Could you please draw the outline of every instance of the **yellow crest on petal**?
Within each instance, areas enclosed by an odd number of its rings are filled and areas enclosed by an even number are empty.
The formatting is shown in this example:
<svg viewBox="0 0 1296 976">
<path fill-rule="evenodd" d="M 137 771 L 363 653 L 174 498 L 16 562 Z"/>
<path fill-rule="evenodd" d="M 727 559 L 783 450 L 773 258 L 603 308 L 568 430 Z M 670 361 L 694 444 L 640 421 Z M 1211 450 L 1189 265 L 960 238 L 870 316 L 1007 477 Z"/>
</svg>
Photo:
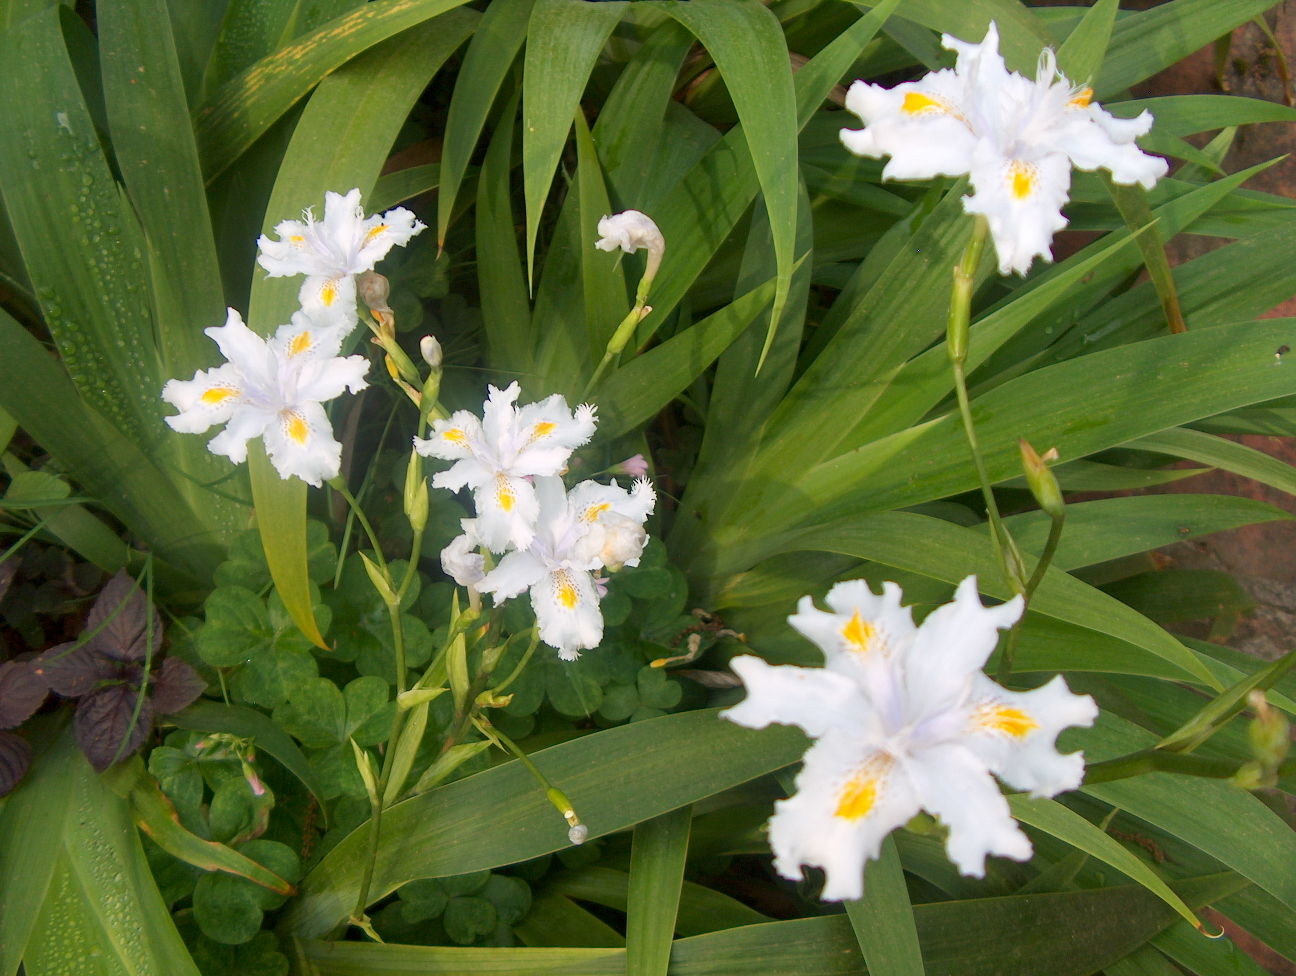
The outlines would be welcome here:
<svg viewBox="0 0 1296 976">
<path fill-rule="evenodd" d="M 573 610 L 579 601 L 579 595 L 574 583 L 567 571 L 558 571 L 555 575 L 555 594 L 559 603 L 567 610 Z"/>
<path fill-rule="evenodd" d="M 1017 739 L 1022 739 L 1032 732 L 1040 728 L 1039 723 L 1031 716 L 1021 709 L 1000 703 L 990 702 L 979 706 L 973 711 L 972 724 L 977 730 L 1001 733 Z"/>
<path fill-rule="evenodd" d="M 608 511 L 612 506 L 608 501 L 603 503 L 587 506 L 582 512 L 580 516 L 581 521 L 587 523 L 592 523 L 604 512 Z"/>
<path fill-rule="evenodd" d="M 371 243 L 377 237 L 389 229 L 387 224 L 379 224 L 373 228 L 367 233 L 361 246 L 365 246 Z"/>
<path fill-rule="evenodd" d="M 496 500 L 501 510 L 505 512 L 510 512 L 514 507 L 516 503 L 516 497 L 513 487 L 505 477 L 501 476 L 496 479 Z"/>
<path fill-rule="evenodd" d="M 331 306 L 337 299 L 339 287 L 339 279 L 330 279 L 321 286 L 320 295 L 321 300 L 325 306 Z"/>
<path fill-rule="evenodd" d="M 1078 109 L 1087 108 L 1091 102 L 1093 94 L 1092 88 L 1086 87 L 1076 93 L 1067 103 L 1067 108 Z"/>
<path fill-rule="evenodd" d="M 849 651 L 862 655 L 868 653 L 879 639 L 880 635 L 878 629 L 870 622 L 862 618 L 857 608 L 851 618 L 841 630 L 841 636 Z"/>
<path fill-rule="evenodd" d="M 209 405 L 217 405 L 240 395 L 240 391 L 236 388 L 225 386 L 211 387 L 201 395 L 200 400 L 203 403 Z"/>
<path fill-rule="evenodd" d="M 309 350 L 313 342 L 313 338 L 309 330 L 300 333 L 293 337 L 289 345 L 288 352 L 288 357 L 294 357 Z"/>
<path fill-rule="evenodd" d="M 305 444 L 310 432 L 309 424 L 300 414 L 293 411 L 287 411 L 284 415 L 284 427 L 286 435 L 299 445 Z"/>
<path fill-rule="evenodd" d="M 890 757 L 881 755 L 874 757 L 865 763 L 849 777 L 839 792 L 837 805 L 834 815 L 848 820 L 855 821 L 866 817 L 874 807 L 884 786 L 886 777 L 894 763 Z"/>
<path fill-rule="evenodd" d="M 1038 180 L 1038 174 L 1034 165 L 1017 160 L 1010 163 L 1008 175 L 1012 196 L 1018 200 L 1025 200 L 1034 194 Z"/>
</svg>

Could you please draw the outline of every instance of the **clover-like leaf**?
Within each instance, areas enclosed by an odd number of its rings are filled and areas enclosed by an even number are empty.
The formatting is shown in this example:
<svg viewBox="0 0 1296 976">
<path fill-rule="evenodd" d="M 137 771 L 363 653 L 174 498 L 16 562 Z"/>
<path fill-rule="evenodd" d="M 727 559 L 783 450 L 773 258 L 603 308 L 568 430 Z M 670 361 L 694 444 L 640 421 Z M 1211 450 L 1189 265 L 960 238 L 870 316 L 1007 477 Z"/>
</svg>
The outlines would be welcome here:
<svg viewBox="0 0 1296 976">
<path fill-rule="evenodd" d="M 277 706 L 273 714 L 274 722 L 309 748 L 323 748 L 342 742 L 346 737 L 346 701 L 335 683 L 327 678 L 315 678 L 297 685 L 288 701 Z"/>
<path fill-rule="evenodd" d="M 403 919 L 410 924 L 416 924 L 439 916 L 444 910 L 449 900 L 449 896 L 436 879 L 420 879 L 408 883 L 399 889 L 401 912 Z"/>
<path fill-rule="evenodd" d="M 645 666 L 640 671 L 637 678 L 638 695 L 644 707 L 666 710 L 678 705 L 682 696 L 682 688 L 678 682 L 667 678 L 664 669 Z"/>
<path fill-rule="evenodd" d="M 153 726 L 153 707 L 146 695 L 141 703 L 136 716 L 136 706 L 141 693 L 130 681 L 92 691 L 78 703 L 74 723 L 74 730 L 78 744 L 96 772 L 102 773 L 116 761 L 130 756 L 144 741 Z"/>
<path fill-rule="evenodd" d="M 151 692 L 155 713 L 165 715 L 180 711 L 195 701 L 207 688 L 207 682 L 186 662 L 176 657 L 168 657 L 152 675 Z"/>
<path fill-rule="evenodd" d="M 264 910 L 272 910 L 283 904 L 286 898 L 245 878 L 215 870 L 199 879 L 193 895 L 194 917 L 203 933 L 212 940 L 229 945 L 241 945 L 253 940 L 260 928 Z M 255 839 L 239 847 L 240 852 L 291 883 L 295 883 L 301 875 L 300 859 L 292 849 L 279 842 Z M 239 970 L 240 976 L 256 970 Z"/>
<path fill-rule="evenodd" d="M 196 649 L 203 660 L 215 667 L 229 667 L 241 664 L 253 657 L 271 642 L 274 636 L 264 602 L 256 593 L 239 586 L 223 586 L 213 590 L 206 600 L 206 621 L 196 637 Z"/>
<path fill-rule="evenodd" d="M 30 764 L 32 756 L 32 749 L 25 739 L 11 732 L 0 731 L 0 796 L 6 795 L 19 783 Z"/>
<path fill-rule="evenodd" d="M 152 640 L 152 653 L 157 653 L 161 646 L 163 631 L 160 615 L 150 608 L 147 597 L 135 579 L 122 569 L 110 579 L 91 608 L 86 623 L 86 631 L 94 633 L 85 644 L 91 651 L 121 662 L 137 662 L 145 660 L 149 652 L 149 636 Z"/>
<path fill-rule="evenodd" d="M 499 920 L 493 904 L 484 898 L 468 896 L 451 898 L 442 914 L 442 923 L 447 934 L 454 942 L 465 945 L 494 931 Z"/>
<path fill-rule="evenodd" d="M 210 839 L 209 831 L 201 812 L 204 783 L 197 758 L 185 751 L 171 746 L 164 745 L 154 748 L 150 753 L 148 763 L 149 772 L 157 779 L 161 789 L 175 806 L 183 826 L 204 839 Z"/>
<path fill-rule="evenodd" d="M 27 662 L 8 661 L 0 665 L 0 729 L 11 728 L 26 720 L 44 701 L 48 692 L 48 684 L 42 675 Z"/>
<path fill-rule="evenodd" d="M 228 778 L 215 790 L 208 816 L 212 839 L 233 846 L 259 837 L 266 829 L 270 813 L 275 803 L 274 793 L 264 784 L 260 784 L 261 793 L 256 793 L 245 777 Z"/>
<path fill-rule="evenodd" d="M 492 903 L 500 921 L 506 925 L 514 925 L 528 913 L 531 905 L 532 897 L 530 886 L 522 879 L 505 875 L 492 874 L 479 895 Z"/>
</svg>

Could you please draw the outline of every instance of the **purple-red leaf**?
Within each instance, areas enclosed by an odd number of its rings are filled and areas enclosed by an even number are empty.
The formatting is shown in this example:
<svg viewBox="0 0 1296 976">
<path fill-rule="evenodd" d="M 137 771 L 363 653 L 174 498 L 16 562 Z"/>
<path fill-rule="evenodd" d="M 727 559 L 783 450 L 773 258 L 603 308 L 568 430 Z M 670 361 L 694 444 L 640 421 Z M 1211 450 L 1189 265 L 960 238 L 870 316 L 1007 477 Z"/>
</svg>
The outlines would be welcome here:
<svg viewBox="0 0 1296 976">
<path fill-rule="evenodd" d="M 134 579 L 121 569 L 105 586 L 90 611 L 86 624 L 87 632 L 99 631 L 85 643 L 93 651 L 119 661 L 144 661 L 147 650 L 147 630 L 150 617 L 147 598 Z M 155 610 L 152 615 L 153 653 L 157 653 L 162 641 L 162 622 Z"/>
<path fill-rule="evenodd" d="M 45 700 L 48 690 L 45 680 L 26 662 L 8 661 L 0 665 L 0 729 L 14 727 L 28 718 Z"/>
<path fill-rule="evenodd" d="M 87 645 L 68 651 L 74 644 L 66 643 L 47 650 L 30 662 L 32 668 L 57 694 L 70 698 L 82 696 L 95 689 L 100 681 L 119 677 L 120 665 L 95 653 Z"/>
<path fill-rule="evenodd" d="M 93 691 L 82 699 L 77 708 L 74 723 L 74 728 L 78 744 L 96 772 L 102 773 L 116 760 L 125 759 L 141 745 L 151 730 L 153 722 L 153 706 L 146 696 L 142 703 L 138 715 L 132 726 L 139 690 L 130 684 L 121 684 Z"/>
<path fill-rule="evenodd" d="M 189 664 L 180 658 L 168 657 L 152 677 L 151 690 L 154 709 L 157 714 L 170 714 L 181 710 L 196 700 L 207 689 L 207 684 Z"/>
<path fill-rule="evenodd" d="M 32 756 L 32 749 L 25 739 L 10 732 L 0 731 L 0 798 L 10 792 L 20 781 L 30 764 Z"/>
</svg>

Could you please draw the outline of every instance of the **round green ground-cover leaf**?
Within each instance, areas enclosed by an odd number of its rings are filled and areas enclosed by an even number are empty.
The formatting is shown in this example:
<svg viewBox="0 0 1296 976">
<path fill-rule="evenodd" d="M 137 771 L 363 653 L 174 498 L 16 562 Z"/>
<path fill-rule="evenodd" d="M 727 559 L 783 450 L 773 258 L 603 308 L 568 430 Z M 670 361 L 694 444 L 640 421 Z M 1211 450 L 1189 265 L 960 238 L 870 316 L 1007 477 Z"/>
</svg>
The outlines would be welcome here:
<svg viewBox="0 0 1296 976">
<path fill-rule="evenodd" d="M 603 731 L 535 753 L 531 759 L 571 800 L 594 836 L 621 829 L 795 762 L 803 753 L 807 742 L 798 729 L 780 726 L 756 732 L 719 720 L 715 709 L 676 714 Z M 455 875 L 514 863 L 568 848 L 567 827 L 520 763 L 510 762 L 395 805 L 384 815 L 382 843 L 371 892 L 375 899 L 415 878 Z M 289 928 L 307 939 L 328 931 L 354 907 L 369 829 L 363 825 L 332 850 L 302 882 L 301 895 L 289 909 Z"/>
<path fill-rule="evenodd" d="M 198 881 L 193 894 L 194 916 L 205 935 L 217 942 L 232 945 L 247 943 L 259 931 L 264 911 L 279 907 L 286 898 L 244 878 L 218 871 L 203 875 Z M 287 880 L 294 882 L 300 873 L 300 862 L 296 853 L 281 843 L 265 840 L 254 840 L 242 845 L 239 851 Z"/>
</svg>

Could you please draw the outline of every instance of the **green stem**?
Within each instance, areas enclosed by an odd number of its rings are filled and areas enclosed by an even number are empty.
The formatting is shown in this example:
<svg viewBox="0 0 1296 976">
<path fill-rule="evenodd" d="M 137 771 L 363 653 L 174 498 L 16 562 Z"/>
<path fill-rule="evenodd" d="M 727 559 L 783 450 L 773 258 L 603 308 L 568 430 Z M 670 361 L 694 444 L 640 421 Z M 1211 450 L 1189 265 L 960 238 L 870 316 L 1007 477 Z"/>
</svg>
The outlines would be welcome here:
<svg viewBox="0 0 1296 976">
<path fill-rule="evenodd" d="M 1243 764 L 1239 761 L 1204 757 L 1161 750 L 1149 749 L 1122 757 L 1091 765 L 1086 770 L 1084 784 L 1089 785 L 1114 781 L 1153 772 L 1170 772 L 1207 778 L 1226 779 L 1236 774 Z M 1289 759 L 1281 768 L 1285 772 L 1296 767 L 1296 763 Z"/>
<path fill-rule="evenodd" d="M 514 681 L 520 676 L 531 658 L 539 643 L 538 624 L 532 627 L 532 636 L 528 647 L 519 663 L 508 677 L 500 684 L 491 689 L 495 693 L 501 693 Z"/>
<path fill-rule="evenodd" d="M 330 486 L 342 494 L 364 530 L 374 551 L 377 563 L 386 574 L 387 566 L 377 536 L 355 497 L 346 485 L 344 480 L 339 477 L 329 482 Z"/>
<path fill-rule="evenodd" d="M 618 326 L 608 344 L 605 354 L 588 382 L 580 399 L 586 400 L 602 378 L 612 361 L 621 351 L 633 335 L 635 329 L 642 319 L 647 290 L 641 281 L 640 292 L 635 305 Z"/>
<path fill-rule="evenodd" d="M 1042 582 L 1049 566 L 1054 558 L 1060 541 L 1065 519 L 1064 513 L 1061 517 L 1053 517 L 1045 546 L 1034 571 L 1026 586 L 1022 613 L 1007 635 L 995 678 L 1001 685 L 1005 684 L 1012 672 L 1020 631 L 1026 616 L 1026 611 L 1035 591 Z"/>
<path fill-rule="evenodd" d="M 967 390 L 965 367 L 972 299 L 976 273 L 989 229 L 986 217 L 978 215 L 961 261 L 955 268 L 949 311 L 947 333 L 947 348 L 954 379 L 958 406 L 992 529 L 992 542 L 997 563 L 1008 586 L 1016 593 L 1025 592 L 1020 572 L 1010 570 L 1007 550 L 1012 551 L 1013 547 L 999 512 L 978 440 Z"/>
<path fill-rule="evenodd" d="M 478 726 L 483 733 L 521 761 L 542 788 L 547 791 L 553 788 L 552 784 L 547 779 L 519 746 L 491 724 L 482 719 Z"/>
</svg>

